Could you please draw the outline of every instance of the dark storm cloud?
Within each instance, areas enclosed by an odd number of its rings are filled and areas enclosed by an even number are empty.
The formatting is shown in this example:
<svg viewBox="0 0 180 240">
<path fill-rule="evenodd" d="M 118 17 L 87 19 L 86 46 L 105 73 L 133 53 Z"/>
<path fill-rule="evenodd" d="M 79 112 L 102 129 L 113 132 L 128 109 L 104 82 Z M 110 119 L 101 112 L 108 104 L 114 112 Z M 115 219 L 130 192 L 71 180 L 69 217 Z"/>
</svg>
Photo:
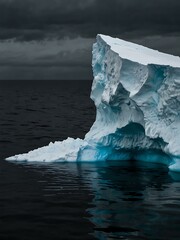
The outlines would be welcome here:
<svg viewBox="0 0 180 240">
<path fill-rule="evenodd" d="M 93 0 L 0 0 L 0 79 L 68 79 L 92 79 L 91 68 L 91 50 L 93 42 L 97 33 L 101 33 L 118 37 L 138 43 L 169 53 L 176 55 L 180 55 L 180 33 L 179 29 L 180 23 L 180 0 Z"/>
<path fill-rule="evenodd" d="M 69 26 L 74 25 L 78 25 L 88 21 L 88 6 L 95 2 L 92 0 L 76 0 L 78 1 L 70 0 L 67 1 L 55 0 L 0 0 L 0 28 L 4 31 L 1 31 L 1 35 L 5 35 L 11 37 L 13 36 L 19 38 L 24 36 L 27 38 L 33 34 L 36 40 L 36 36 L 38 36 L 38 39 L 41 33 L 43 38 L 44 34 L 50 35 L 54 33 L 62 35 L 66 35 L 68 31 Z"/>
<path fill-rule="evenodd" d="M 16 37 L 20 40 L 24 40 L 41 39 L 48 36 L 57 37 L 61 37 L 67 35 L 73 36 L 80 35 L 87 37 L 94 37 L 98 32 L 102 32 L 113 35 L 122 34 L 125 32 L 136 30 L 148 31 L 152 33 L 168 33 L 176 31 L 179 31 L 180 21 L 180 17 L 179 13 L 180 7 L 180 0 L 150 0 L 152 1 L 137 0 L 67 0 L 0 0 L 0 27 L 2 30 L 0 36 L 2 38 L 7 38 Z"/>
</svg>

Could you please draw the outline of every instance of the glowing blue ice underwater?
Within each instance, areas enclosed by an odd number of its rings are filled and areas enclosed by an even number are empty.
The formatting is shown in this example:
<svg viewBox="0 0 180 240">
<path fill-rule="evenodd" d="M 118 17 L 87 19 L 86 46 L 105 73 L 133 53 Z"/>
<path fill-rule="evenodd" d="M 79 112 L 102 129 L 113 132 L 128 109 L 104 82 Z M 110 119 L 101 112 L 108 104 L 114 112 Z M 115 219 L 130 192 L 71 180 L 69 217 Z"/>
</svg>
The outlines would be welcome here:
<svg viewBox="0 0 180 240">
<path fill-rule="evenodd" d="M 94 78 L 92 88 L 91 97 L 95 104 L 97 110 L 96 119 L 92 127 L 83 140 L 68 138 L 66 141 L 51 143 L 47 146 L 22 154 L 7 158 L 7 160 L 25 161 L 44 161 L 48 162 L 57 161 L 94 161 L 117 160 L 123 160 L 134 159 L 151 162 L 156 162 L 165 164 L 173 171 L 180 171 L 180 148 L 179 144 L 180 136 L 180 58 L 149 49 L 145 47 L 107 36 L 101 35 L 97 35 L 97 41 L 93 46 L 93 59 L 92 63 Z"/>
</svg>

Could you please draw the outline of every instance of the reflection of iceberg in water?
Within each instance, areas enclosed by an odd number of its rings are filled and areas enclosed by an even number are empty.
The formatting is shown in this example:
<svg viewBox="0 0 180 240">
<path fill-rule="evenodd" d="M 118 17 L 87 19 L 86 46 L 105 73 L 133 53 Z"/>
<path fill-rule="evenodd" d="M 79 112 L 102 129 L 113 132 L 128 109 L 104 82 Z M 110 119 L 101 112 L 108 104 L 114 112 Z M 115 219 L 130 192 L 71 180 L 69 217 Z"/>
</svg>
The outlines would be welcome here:
<svg viewBox="0 0 180 240">
<path fill-rule="evenodd" d="M 178 215 L 175 214 L 175 208 L 179 206 L 178 196 L 179 194 L 178 186 L 167 173 L 165 167 L 150 164 L 134 163 L 123 162 L 118 164 L 109 162 L 107 165 L 97 167 L 96 171 L 97 175 L 93 177 L 89 176 L 92 180 L 92 189 L 94 193 L 94 197 L 93 201 L 94 207 L 90 208 L 89 211 L 92 215 L 91 220 L 95 225 L 95 236 L 100 239 L 125 239 L 121 237 L 127 237 L 127 239 L 144 239 L 156 239 L 158 234 L 158 239 L 166 239 L 166 237 L 171 236 L 169 239 L 178 239 L 177 225 L 178 223 Z"/>
<path fill-rule="evenodd" d="M 97 42 L 93 48 L 93 62 L 92 62 L 94 78 L 91 95 L 97 109 L 96 120 L 91 129 L 86 135 L 85 140 L 69 138 L 62 142 L 51 143 L 47 146 L 27 153 L 8 158 L 8 160 L 47 161 L 93 161 L 116 160 L 123 160 L 136 159 L 151 162 L 159 162 L 168 165 L 171 170 L 176 171 L 180 171 L 180 149 L 179 145 L 180 131 L 180 94 L 180 58 L 162 53 L 128 42 L 102 35 L 97 35 Z"/>
<path fill-rule="evenodd" d="M 45 192 L 46 196 L 45 200 L 51 203 L 52 210 L 55 203 L 55 209 L 57 210 L 57 205 L 62 207 L 63 211 L 59 210 L 58 214 L 63 219 L 68 217 L 62 214 L 71 214 L 74 220 L 78 219 L 77 214 L 81 214 L 81 218 L 87 217 L 93 225 L 89 225 L 89 231 L 94 232 L 93 235 L 100 239 L 156 239 L 163 240 L 168 239 L 179 240 L 179 183 L 173 181 L 172 177 L 167 172 L 167 168 L 161 165 L 149 163 L 136 162 L 130 161 L 114 162 L 107 162 L 75 164 L 71 163 L 66 163 L 61 165 L 57 164 L 29 164 L 29 168 L 39 172 L 43 181 L 47 180 L 43 187 L 45 188 L 40 191 Z M 78 233 L 86 231 L 80 227 Z M 86 226 L 81 219 L 81 226 Z M 53 219 L 52 212 L 50 217 Z M 57 218 L 57 211 L 55 217 Z"/>
</svg>

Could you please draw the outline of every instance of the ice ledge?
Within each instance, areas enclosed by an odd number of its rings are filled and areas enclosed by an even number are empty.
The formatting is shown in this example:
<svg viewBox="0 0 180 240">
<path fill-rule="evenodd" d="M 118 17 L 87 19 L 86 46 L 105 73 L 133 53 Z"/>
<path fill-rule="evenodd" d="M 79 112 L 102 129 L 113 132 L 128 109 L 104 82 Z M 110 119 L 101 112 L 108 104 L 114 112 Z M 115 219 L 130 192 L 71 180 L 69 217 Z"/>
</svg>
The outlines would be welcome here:
<svg viewBox="0 0 180 240">
<path fill-rule="evenodd" d="M 152 64 L 164 66 L 169 66 L 173 67 L 178 68 L 180 67 L 180 57 L 171 55 L 164 53 L 136 44 L 116 38 L 112 38 L 112 37 L 101 34 L 97 34 L 97 39 L 99 38 L 103 40 L 109 47 L 110 45 L 111 50 L 117 53 L 122 59 L 126 59 L 135 62 L 139 63 L 143 65 L 147 65 Z"/>
</svg>

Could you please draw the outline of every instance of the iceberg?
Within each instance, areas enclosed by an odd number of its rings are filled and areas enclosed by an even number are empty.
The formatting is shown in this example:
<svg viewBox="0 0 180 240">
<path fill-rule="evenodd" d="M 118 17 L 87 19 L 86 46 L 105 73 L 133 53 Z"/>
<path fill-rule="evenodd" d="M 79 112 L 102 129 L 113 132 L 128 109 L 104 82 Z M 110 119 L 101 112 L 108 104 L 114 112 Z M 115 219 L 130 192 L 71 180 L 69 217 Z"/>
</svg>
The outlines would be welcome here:
<svg viewBox="0 0 180 240">
<path fill-rule="evenodd" d="M 180 58 L 153 50 L 142 46 L 112 37 L 98 34 L 96 43 L 93 46 L 93 54 L 92 65 L 94 78 L 92 86 L 91 97 L 95 104 L 97 110 L 95 122 L 83 140 L 68 138 L 66 141 L 51 143 L 47 146 L 31 151 L 28 153 L 18 155 L 5 159 L 11 161 L 43 161 L 48 162 L 57 161 L 95 161 L 118 160 L 138 160 L 150 162 L 154 162 L 166 164 L 172 171 L 180 171 L 180 76 Z"/>
</svg>

